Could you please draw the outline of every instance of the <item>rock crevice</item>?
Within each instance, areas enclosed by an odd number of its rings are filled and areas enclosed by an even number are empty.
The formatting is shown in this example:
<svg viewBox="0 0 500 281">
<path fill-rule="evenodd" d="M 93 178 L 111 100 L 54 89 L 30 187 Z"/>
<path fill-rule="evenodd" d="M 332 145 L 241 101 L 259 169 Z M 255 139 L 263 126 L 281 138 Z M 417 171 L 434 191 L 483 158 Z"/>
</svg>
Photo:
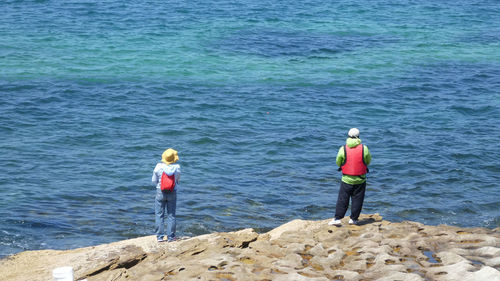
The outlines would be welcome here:
<svg viewBox="0 0 500 281">
<path fill-rule="evenodd" d="M 60 266 L 73 266 L 76 280 L 85 278 L 89 281 L 98 280 L 294 280 L 494 280 L 500 281 L 500 229 L 462 228 L 443 225 L 429 226 L 414 222 L 391 223 L 374 214 L 361 216 L 360 225 L 348 225 L 346 220 L 341 227 L 328 226 L 328 220 L 320 221 L 293 220 L 266 233 L 258 234 L 252 228 L 234 232 L 209 234 L 169 243 L 157 243 L 154 236 L 143 237 L 97 246 L 64 251 L 47 250 L 22 252 L 0 261 L 0 275 L 7 280 L 51 280 L 51 269 Z"/>
</svg>

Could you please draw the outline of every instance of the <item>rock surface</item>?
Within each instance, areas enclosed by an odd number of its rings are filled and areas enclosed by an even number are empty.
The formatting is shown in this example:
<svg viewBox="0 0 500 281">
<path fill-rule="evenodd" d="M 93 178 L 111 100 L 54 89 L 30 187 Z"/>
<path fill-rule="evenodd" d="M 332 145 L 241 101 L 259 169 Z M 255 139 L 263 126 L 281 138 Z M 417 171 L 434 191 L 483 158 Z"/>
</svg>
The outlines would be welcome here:
<svg viewBox="0 0 500 281">
<path fill-rule="evenodd" d="M 328 220 L 318 221 L 294 220 L 263 234 L 258 234 L 252 228 L 234 232 L 209 234 L 169 243 L 157 243 L 154 235 L 96 246 L 64 251 L 48 250 L 23 252 L 0 260 L 0 280 L 52 280 L 51 270 L 60 266 L 73 266 L 75 280 L 226 280 L 407 280 L 477 280 L 500 281 L 500 229 L 470 228 L 460 228 L 443 225 L 429 226 L 414 222 L 391 223 L 374 214 L 361 216 L 359 225 L 348 225 L 345 218 L 341 227 L 328 226 Z"/>
</svg>

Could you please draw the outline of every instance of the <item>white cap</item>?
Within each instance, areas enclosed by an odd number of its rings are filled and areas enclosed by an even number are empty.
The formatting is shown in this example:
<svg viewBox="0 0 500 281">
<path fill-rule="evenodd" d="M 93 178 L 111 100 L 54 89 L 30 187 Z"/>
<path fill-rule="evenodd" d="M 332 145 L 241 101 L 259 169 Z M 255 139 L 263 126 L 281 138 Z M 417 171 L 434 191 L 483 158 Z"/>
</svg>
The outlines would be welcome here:
<svg viewBox="0 0 500 281">
<path fill-rule="evenodd" d="M 360 129 L 355 128 L 351 128 L 348 133 L 348 136 L 352 138 L 358 138 L 360 133 L 359 130 Z"/>
</svg>

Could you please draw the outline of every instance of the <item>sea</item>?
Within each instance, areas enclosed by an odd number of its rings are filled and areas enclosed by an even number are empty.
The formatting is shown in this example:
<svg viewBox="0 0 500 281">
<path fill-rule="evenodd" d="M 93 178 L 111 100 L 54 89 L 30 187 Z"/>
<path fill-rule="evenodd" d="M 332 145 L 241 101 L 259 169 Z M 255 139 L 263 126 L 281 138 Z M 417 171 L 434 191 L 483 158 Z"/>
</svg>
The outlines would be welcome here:
<svg viewBox="0 0 500 281">
<path fill-rule="evenodd" d="M 358 127 L 361 139 L 373 155 L 362 214 L 379 213 L 384 219 L 396 222 L 409 220 L 431 225 L 444 224 L 463 227 L 499 228 L 500 220 L 500 0 L 345 0 L 325 1 L 257 0 L 129 1 L 107 0 L 2 0 L 0 6 L 0 258 L 26 250 L 78 248 L 154 234 L 154 188 L 150 177 L 164 150 L 171 147 L 178 151 L 182 173 L 177 202 L 177 236 L 188 236 L 253 228 L 260 234 L 294 219 L 323 220 L 333 218 L 341 177 L 335 162 L 339 147 L 345 144 L 349 128 Z"/>
</svg>

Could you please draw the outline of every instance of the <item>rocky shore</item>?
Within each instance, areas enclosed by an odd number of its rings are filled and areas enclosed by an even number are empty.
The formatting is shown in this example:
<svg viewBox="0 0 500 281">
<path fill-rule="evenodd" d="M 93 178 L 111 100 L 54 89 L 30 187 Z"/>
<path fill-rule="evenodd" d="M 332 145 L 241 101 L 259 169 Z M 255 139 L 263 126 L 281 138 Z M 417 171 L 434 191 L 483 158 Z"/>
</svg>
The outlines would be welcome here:
<svg viewBox="0 0 500 281">
<path fill-rule="evenodd" d="M 280 226 L 267 233 L 258 234 L 252 228 L 226 233 L 214 233 L 168 243 L 158 243 L 153 235 L 96 246 L 64 251 L 51 250 L 27 251 L 0 260 L 0 280 L 52 280 L 51 270 L 60 266 L 73 266 L 75 280 L 226 280 L 406 280 L 478 280 L 491 281 L 500 280 L 500 229 L 462 228 L 443 225 L 429 226 L 414 222 L 392 223 L 375 214 L 362 216 L 359 225 L 348 225 L 345 218 L 342 227 L 328 226 L 328 220 L 318 221 L 295 220 Z"/>
</svg>

